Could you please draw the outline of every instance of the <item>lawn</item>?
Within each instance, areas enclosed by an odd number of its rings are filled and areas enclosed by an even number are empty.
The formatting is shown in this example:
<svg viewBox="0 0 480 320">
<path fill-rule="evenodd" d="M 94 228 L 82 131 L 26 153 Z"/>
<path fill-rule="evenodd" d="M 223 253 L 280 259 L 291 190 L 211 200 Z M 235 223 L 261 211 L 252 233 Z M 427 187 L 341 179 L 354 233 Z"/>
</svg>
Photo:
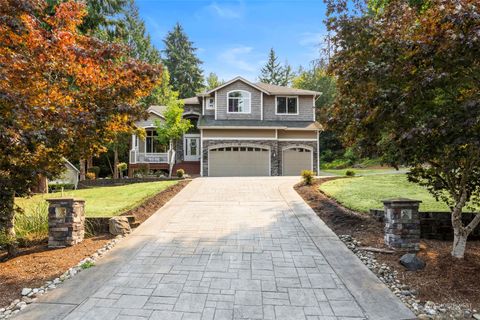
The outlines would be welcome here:
<svg viewBox="0 0 480 320">
<path fill-rule="evenodd" d="M 381 200 L 399 197 L 421 200 L 420 210 L 425 211 L 449 211 L 449 208 L 441 202 L 437 202 L 430 194 L 427 190 L 415 184 L 408 182 L 405 174 L 384 174 L 331 180 L 320 185 L 320 189 L 328 195 L 334 198 L 344 206 L 356 211 L 365 212 L 372 208 L 384 208 Z"/>
<path fill-rule="evenodd" d="M 355 175 L 364 175 L 383 174 L 390 173 L 395 171 L 395 168 L 347 168 L 343 169 L 323 169 L 320 171 L 327 173 L 333 174 L 334 175 L 345 176 L 347 171 L 351 171 L 355 172 Z M 405 169 L 401 169 L 402 171 Z"/>
<path fill-rule="evenodd" d="M 86 216 L 93 217 L 109 217 L 118 215 L 141 204 L 144 200 L 177 183 L 177 181 L 161 181 L 159 182 L 154 182 L 131 184 L 122 186 L 104 187 L 76 190 L 69 190 L 64 192 L 64 197 L 72 197 L 84 199 L 86 202 L 85 204 Z M 45 199 L 62 197 L 62 193 L 57 193 L 37 195 L 29 198 L 17 198 L 15 203 L 25 211 L 26 215 L 33 214 L 40 208 L 45 207 Z"/>
</svg>

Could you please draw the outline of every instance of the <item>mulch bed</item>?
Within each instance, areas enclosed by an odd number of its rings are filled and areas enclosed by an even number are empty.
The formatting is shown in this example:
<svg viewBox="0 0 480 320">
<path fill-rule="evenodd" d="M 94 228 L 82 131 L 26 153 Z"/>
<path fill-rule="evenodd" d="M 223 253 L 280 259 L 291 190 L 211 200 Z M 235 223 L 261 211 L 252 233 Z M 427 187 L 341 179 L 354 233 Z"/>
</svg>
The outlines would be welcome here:
<svg viewBox="0 0 480 320">
<path fill-rule="evenodd" d="M 22 288 L 34 288 L 42 286 L 45 282 L 57 278 L 70 268 L 76 265 L 83 259 L 90 256 L 99 249 L 103 247 L 113 236 L 109 234 L 104 234 L 85 239 L 83 242 L 75 246 L 57 249 L 48 249 L 46 241 L 32 246 L 19 248 L 19 256 L 5 261 L 6 253 L 0 250 L 0 308 L 5 306 L 15 299 L 21 298 L 21 293 Z M 189 183 L 189 180 L 181 181 L 177 184 L 170 187 L 149 199 L 139 206 L 125 213 L 125 215 L 135 215 L 137 222 L 143 222 L 156 212 L 160 208 L 164 205 Z"/>
<path fill-rule="evenodd" d="M 468 243 L 464 261 L 456 261 L 450 254 L 452 243 L 438 240 L 422 240 L 418 256 L 426 262 L 426 269 L 415 272 L 406 271 L 404 267 L 399 264 L 399 259 L 404 253 L 385 254 L 379 253 L 375 254 L 378 261 L 394 268 L 398 273 L 398 279 L 403 283 L 418 291 L 417 297 L 423 301 L 432 301 L 436 303 L 470 303 L 473 309 L 480 309 L 480 241 L 472 241 Z M 386 249 L 383 239 L 384 233 L 384 224 L 375 220 L 369 214 L 354 212 L 345 208 L 318 190 L 319 184 L 331 179 L 318 179 L 312 186 L 306 186 L 302 184 L 298 184 L 295 189 L 325 223 L 338 235 L 347 234 L 353 236 L 356 240 L 361 241 L 362 245 Z"/>
</svg>

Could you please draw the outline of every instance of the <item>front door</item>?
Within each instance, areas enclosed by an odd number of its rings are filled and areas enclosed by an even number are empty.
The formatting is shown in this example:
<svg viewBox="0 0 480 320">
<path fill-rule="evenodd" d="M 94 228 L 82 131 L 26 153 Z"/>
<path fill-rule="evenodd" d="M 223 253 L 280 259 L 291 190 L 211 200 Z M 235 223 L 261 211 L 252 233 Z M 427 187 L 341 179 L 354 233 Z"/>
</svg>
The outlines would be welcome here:
<svg viewBox="0 0 480 320">
<path fill-rule="evenodd" d="M 184 160 L 187 161 L 199 161 L 200 159 L 200 137 L 197 135 L 185 135 L 184 140 Z"/>
</svg>

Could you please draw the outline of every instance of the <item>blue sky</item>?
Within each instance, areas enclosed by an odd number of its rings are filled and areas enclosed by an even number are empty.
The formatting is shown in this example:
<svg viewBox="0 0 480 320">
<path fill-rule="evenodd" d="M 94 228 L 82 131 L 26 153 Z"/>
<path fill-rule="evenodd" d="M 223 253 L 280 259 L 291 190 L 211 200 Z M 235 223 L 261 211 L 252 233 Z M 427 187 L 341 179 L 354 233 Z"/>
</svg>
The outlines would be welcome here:
<svg viewBox="0 0 480 320">
<path fill-rule="evenodd" d="M 202 66 L 206 75 L 210 72 L 215 72 L 221 78 L 228 80 L 238 75 L 242 76 L 255 82 L 261 67 L 266 61 L 269 49 L 273 47 L 282 62 L 288 61 L 295 69 L 301 65 L 306 66 L 319 55 L 319 44 L 325 34 L 325 27 L 323 23 L 325 12 L 325 7 L 322 0 L 232 0 L 228 1 L 190 0 L 136 0 L 138 6 L 154 44 L 159 49 L 163 49 L 163 39 L 168 31 L 178 22 L 183 26 L 190 39 L 198 49 L 197 53 L 200 59 L 204 62 Z"/>
</svg>

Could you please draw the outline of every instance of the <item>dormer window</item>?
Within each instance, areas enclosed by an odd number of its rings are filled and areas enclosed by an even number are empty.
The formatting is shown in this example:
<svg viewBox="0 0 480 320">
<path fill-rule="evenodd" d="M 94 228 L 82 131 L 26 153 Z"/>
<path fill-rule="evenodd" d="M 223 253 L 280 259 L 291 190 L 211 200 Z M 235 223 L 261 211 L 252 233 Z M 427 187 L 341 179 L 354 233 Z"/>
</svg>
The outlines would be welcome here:
<svg viewBox="0 0 480 320">
<path fill-rule="evenodd" d="M 298 97 L 281 96 L 277 96 L 276 99 L 276 114 L 279 115 L 297 115 L 298 113 Z"/>
<path fill-rule="evenodd" d="M 212 97 L 210 97 L 206 99 L 206 108 L 207 110 L 211 110 L 215 109 L 215 99 Z"/>
<path fill-rule="evenodd" d="M 250 92 L 242 90 L 235 90 L 237 91 L 232 91 L 228 92 L 227 96 L 228 108 L 228 113 L 250 113 L 251 109 L 251 96 Z"/>
</svg>

